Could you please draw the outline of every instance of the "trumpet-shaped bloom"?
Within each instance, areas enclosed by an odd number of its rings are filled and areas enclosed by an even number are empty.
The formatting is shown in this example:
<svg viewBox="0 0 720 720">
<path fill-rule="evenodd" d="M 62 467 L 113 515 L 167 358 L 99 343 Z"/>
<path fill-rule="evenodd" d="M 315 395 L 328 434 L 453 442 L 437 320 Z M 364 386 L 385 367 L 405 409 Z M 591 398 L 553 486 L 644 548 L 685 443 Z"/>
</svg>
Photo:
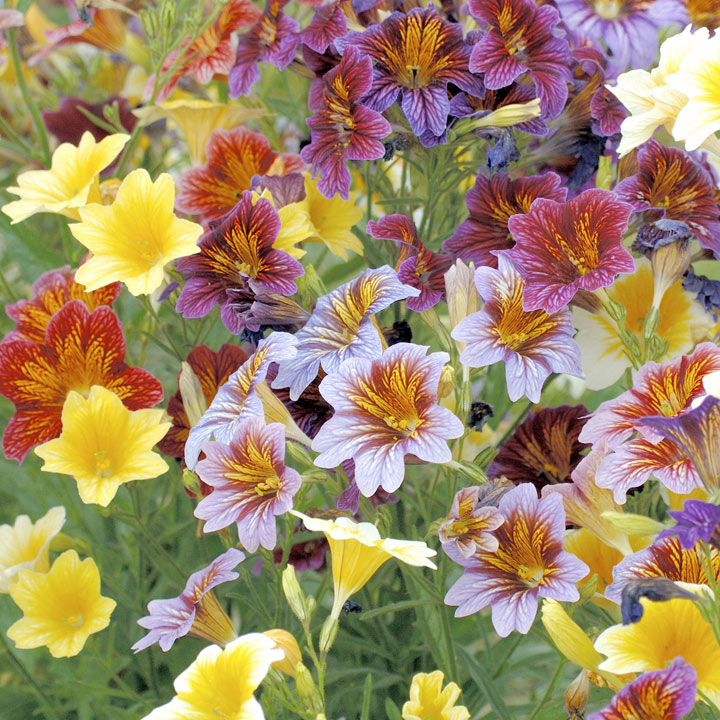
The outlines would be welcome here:
<svg viewBox="0 0 720 720">
<path fill-rule="evenodd" d="M 62 410 L 62 431 L 59 437 L 35 448 L 35 453 L 45 462 L 41 470 L 71 475 L 75 478 L 82 501 L 107 506 L 114 497 L 121 485 L 134 480 L 154 478 L 168 471 L 168 464 L 152 449 L 168 430 L 170 423 L 162 421 L 164 411 L 151 409 L 129 410 L 115 393 L 101 386 L 92 386 L 88 396 L 70 390 Z"/>
<path fill-rule="evenodd" d="M 569 311 L 565 309 L 549 314 L 542 310 L 524 311 L 523 296 L 526 291 L 525 282 L 503 253 L 498 257 L 498 270 L 488 267 L 478 268 L 475 273 L 475 283 L 484 304 L 481 310 L 466 317 L 450 333 L 454 339 L 468 344 L 460 357 L 461 362 L 472 367 L 483 367 L 501 361 L 505 362 L 508 395 L 513 402 L 525 394 L 532 402 L 539 402 L 544 381 L 553 372 L 563 372 L 581 377 L 579 349 L 572 339 L 573 331 Z"/>
<path fill-rule="evenodd" d="M 311 21 L 300 34 L 302 42 L 315 52 L 320 54 L 325 53 L 329 46 L 337 39 L 345 35 L 347 31 L 347 21 L 342 9 L 342 0 L 335 0 L 324 4 L 319 4 Z"/>
<path fill-rule="evenodd" d="M 108 306 L 99 307 L 91 313 L 81 300 L 72 300 L 57 311 L 48 324 L 44 345 L 21 339 L 0 344 L 0 393 L 14 403 L 16 411 L 5 429 L 3 444 L 6 457 L 21 461 L 32 447 L 60 435 L 62 407 L 69 391 L 88 392 L 93 385 L 102 385 L 117 394 L 130 410 L 152 407 L 163 398 L 162 385 L 148 372 L 140 368 L 130 368 L 124 361 L 125 343 L 120 322 Z"/>
<path fill-rule="evenodd" d="M 498 548 L 498 542 L 493 533 L 505 520 L 496 506 L 485 504 L 481 498 L 482 486 L 464 488 L 455 494 L 448 518 L 438 527 L 438 535 L 445 553 L 455 562 L 462 565 L 472 564 L 474 555 L 483 552 L 495 552 Z"/>
<path fill-rule="evenodd" d="M 471 74 L 467 68 L 471 49 L 464 43 L 461 25 L 443 19 L 431 5 L 427 8 L 414 8 L 407 13 L 395 12 L 381 23 L 373 25 L 363 31 L 350 33 L 343 42 L 357 47 L 361 53 L 375 60 L 373 86 L 363 100 L 364 104 L 379 112 L 385 111 L 398 99 L 413 132 L 419 137 L 426 133 L 439 137 L 445 130 L 450 107 L 447 88 L 449 82 L 470 93 L 481 95 L 483 86 L 480 78 Z"/>
<path fill-rule="evenodd" d="M 715 504 L 693 499 L 689 499 L 684 502 L 682 510 L 669 510 L 668 514 L 676 521 L 675 525 L 662 531 L 658 536 L 658 540 L 676 535 L 682 548 L 690 550 L 700 540 L 710 542 L 712 538 L 717 546 L 717 541 L 714 536 L 720 522 L 720 506 Z"/>
<path fill-rule="evenodd" d="M 608 657 L 600 665 L 601 669 L 620 674 L 664 669 L 670 662 L 679 657 L 693 667 L 697 673 L 697 688 L 717 706 L 720 701 L 720 649 L 711 627 L 702 616 L 695 601 L 682 597 L 656 603 L 643 597 L 639 601 L 643 609 L 640 620 L 630 624 L 612 626 L 601 633 L 595 643 L 595 648 Z"/>
<path fill-rule="evenodd" d="M 443 687 L 444 675 L 442 671 L 438 670 L 430 673 L 419 673 L 414 675 L 410 686 L 409 699 L 402 707 L 402 720 L 470 720 L 470 714 L 467 708 L 461 705 L 456 705 L 462 691 L 456 683 L 452 682 Z"/>
<path fill-rule="evenodd" d="M 274 662 L 283 661 L 284 653 L 271 638 L 259 633 L 251 633 L 239 637 L 222 649 L 216 645 L 204 648 L 193 663 L 174 681 L 176 696 L 168 703 L 152 711 L 142 720 L 181 720 L 189 718 L 196 720 L 215 720 L 219 718 L 235 718 L 239 720 L 264 720 L 264 715 L 261 707 L 253 695 Z"/>
<path fill-rule="evenodd" d="M 348 47 L 338 65 L 327 72 L 323 79 L 321 102 L 315 113 L 307 122 L 311 130 L 311 143 L 302 150 L 302 159 L 312 165 L 314 176 L 321 172 L 322 176 L 317 188 L 329 199 L 338 192 L 343 199 L 348 199 L 351 179 L 345 160 L 370 160 L 382 158 L 386 152 L 381 139 L 392 133 L 390 125 L 380 113 L 359 102 L 370 90 L 373 80 L 372 64 L 370 58 L 361 56 L 355 47 Z"/>
<path fill-rule="evenodd" d="M 208 566 L 192 574 L 189 578 L 182 593 L 174 598 L 152 600 L 148 604 L 149 615 L 138 620 L 138 625 L 150 631 L 131 647 L 136 653 L 156 643 L 166 653 L 178 638 L 189 635 L 224 645 L 236 637 L 236 633 L 232 624 L 212 591 L 217 585 L 237 579 L 240 575 L 233 569 L 246 557 L 241 551 L 231 548 L 217 558 Z"/>
<path fill-rule="evenodd" d="M 396 491 L 404 479 L 405 455 L 411 454 L 427 462 L 443 463 L 452 460 L 447 440 L 460 437 L 464 430 L 463 423 L 447 409 L 438 405 L 437 389 L 443 367 L 450 357 L 444 352 L 427 354 L 428 347 L 399 342 L 390 347 L 377 359 L 354 358 L 343 362 L 337 371 L 325 376 L 320 385 L 320 393 L 336 409 L 333 417 L 325 423 L 313 440 L 312 448 L 320 453 L 314 463 L 321 467 L 334 468 L 347 458 L 355 461 L 355 480 L 364 496 L 373 495 L 380 486 L 387 492 Z"/>
<path fill-rule="evenodd" d="M 508 230 L 508 220 L 512 215 L 528 213 L 533 201 L 540 196 L 563 203 L 567 195 L 567 189 L 561 186 L 561 178 L 553 172 L 540 176 L 530 176 L 513 179 L 506 173 L 496 172 L 489 177 L 483 174 L 477 175 L 474 186 L 466 194 L 466 203 L 470 216 L 460 224 L 452 236 L 443 242 L 443 250 L 466 261 L 472 261 L 478 266 L 490 266 L 497 269 L 498 259 L 496 252 L 509 249 L 515 244 Z"/>
<path fill-rule="evenodd" d="M 236 522 L 240 543 L 250 552 L 254 552 L 261 546 L 269 550 L 274 549 L 277 538 L 275 517 L 288 511 L 301 483 L 299 473 L 285 465 L 285 427 L 279 423 L 265 424 L 262 418 L 250 418 L 237 426 L 229 443 L 213 442 L 203 444 L 206 457 L 197 464 L 196 471 L 201 480 L 213 488 L 212 492 L 199 503 L 195 510 L 195 516 L 205 521 L 204 532 L 216 531 Z"/>
<path fill-rule="evenodd" d="M 445 274 L 452 262 L 449 256 L 434 252 L 428 249 L 420 239 L 414 222 L 402 214 L 392 214 L 381 218 L 378 222 L 368 221 L 367 232 L 375 238 L 394 240 L 399 249 L 399 256 L 396 266 L 399 280 L 404 283 L 419 290 L 420 295 L 407 298 L 406 305 L 411 310 L 421 312 L 434 306 L 443 298 L 445 290 Z"/>
<path fill-rule="evenodd" d="M 260 341 L 254 354 L 246 360 L 241 367 L 229 376 L 226 383 L 219 388 L 212 402 L 200 420 L 190 431 L 185 447 L 185 462 L 191 470 L 196 466 L 203 444 L 214 437 L 216 441 L 228 444 L 234 435 L 238 426 L 249 417 L 263 417 L 263 404 L 256 391 L 256 387 L 265 380 L 270 363 L 280 363 L 294 356 L 297 351 L 297 339 L 288 333 L 274 331 L 267 339 Z"/>
<path fill-rule="evenodd" d="M 33 170 L 20 174 L 17 179 L 18 186 L 7 187 L 7 191 L 21 198 L 2 207 L 2 211 L 11 218 L 13 225 L 38 212 L 59 213 L 78 220 L 77 209 L 91 202 L 100 202 L 100 195 L 97 180 L 99 173 L 112 163 L 128 141 L 129 134 L 113 134 L 97 143 L 90 132 L 85 132 L 77 146 L 63 142 L 53 153 L 50 170 Z"/>
<path fill-rule="evenodd" d="M 80 209 L 81 223 L 69 226 L 74 237 L 93 254 L 76 272 L 76 280 L 92 291 L 116 281 L 123 281 L 133 295 L 150 294 L 160 286 L 163 280 L 164 266 L 173 260 L 200 252 L 197 243 L 203 228 L 195 223 L 177 218 L 173 211 L 175 191 L 172 178 L 163 172 L 154 183 L 145 169 L 138 169 L 130 173 L 123 181 L 111 206 L 91 205 Z"/>
<path fill-rule="evenodd" d="M 184 455 L 184 448 L 190 431 L 216 396 L 218 389 L 227 382 L 230 375 L 237 370 L 249 358 L 246 351 L 235 345 L 223 344 L 217 352 L 204 345 L 197 346 L 188 354 L 186 361 L 198 382 L 202 397 L 187 397 L 192 389 L 185 386 L 181 381 L 182 369 L 178 375 L 178 390 L 168 403 L 167 412 L 172 420 L 172 424 L 166 435 L 158 444 L 158 450 L 169 456 L 181 459 Z"/>
<path fill-rule="evenodd" d="M 494 90 L 508 86 L 525 73 L 529 73 L 541 103 L 542 117 L 549 119 L 557 117 L 563 109 L 568 96 L 567 84 L 572 78 L 569 66 L 569 49 L 566 39 L 556 36 L 555 30 L 560 21 L 558 11 L 548 4 L 538 7 L 530 0 L 470 0 L 469 9 L 474 18 L 489 27 L 489 32 L 473 45 L 469 68 L 473 72 L 485 72 L 484 79 L 487 88 Z"/>
<path fill-rule="evenodd" d="M 55 312 L 72 300 L 81 300 L 91 312 L 103 305 L 111 306 L 117 298 L 121 289 L 120 283 L 112 283 L 92 292 L 87 292 L 84 286 L 75 281 L 75 272 L 67 266 L 62 268 L 44 273 L 33 283 L 33 297 L 29 300 L 20 300 L 13 304 L 6 306 L 6 312 L 17 324 L 16 328 L 4 337 L 4 341 L 26 339 L 40 344 L 44 343 L 47 326 Z"/>
<path fill-rule="evenodd" d="M 506 253 L 526 282 L 522 303 L 526 310 L 544 309 L 549 314 L 569 304 L 578 289 L 591 291 L 610 285 L 618 273 L 633 272 L 635 267 L 632 257 L 622 245 L 622 236 L 627 226 L 631 208 L 627 203 L 618 201 L 613 192 L 599 189 L 589 189 L 564 204 L 543 197 L 534 201 L 528 214 L 513 215 L 507 223 L 517 244 Z"/>
<path fill-rule="evenodd" d="M 545 408 L 529 415 L 500 447 L 487 472 L 489 477 L 504 476 L 516 484 L 532 482 L 540 492 L 544 486 L 570 482 L 571 475 L 582 459 L 584 451 L 590 446 L 579 441 L 578 437 L 584 425 L 588 411 L 583 405 L 573 406 L 564 405 L 556 408 Z"/>
<path fill-rule="evenodd" d="M 311 317 L 303 328 L 295 335 L 297 342 L 297 355 L 285 362 L 280 362 L 278 375 L 272 384 L 273 388 L 289 387 L 291 400 L 297 400 L 303 391 L 317 375 L 320 367 L 327 373 L 336 372 L 344 361 L 354 358 L 375 358 L 382 354 L 382 341 L 372 321 L 372 315 L 386 308 L 395 301 L 418 295 L 419 291 L 400 282 L 395 271 L 387 265 L 377 269 L 367 269 L 356 278 L 318 299 Z"/>
<path fill-rule="evenodd" d="M 580 597 L 575 584 L 588 573 L 588 566 L 562 548 L 565 518 L 561 497 L 553 495 L 539 499 L 532 484 L 526 483 L 511 489 L 500 498 L 499 509 L 506 521 L 494 532 L 500 547 L 493 553 L 480 553 L 475 556 L 475 563 L 468 567 L 446 594 L 444 603 L 457 606 L 456 617 L 471 615 L 490 604 L 492 611 L 492 621 L 497 634 L 504 637 L 514 630 L 524 634 L 528 632 L 536 616 L 539 597 L 572 602 Z"/>
<path fill-rule="evenodd" d="M 253 176 L 280 175 L 302 169 L 304 165 L 298 155 L 274 152 L 266 137 L 241 126 L 231 130 L 215 129 L 207 140 L 206 165 L 189 169 L 179 176 L 176 207 L 183 212 L 199 216 L 206 222 L 222 217 L 235 207 L 243 191 L 251 188 Z"/>
<path fill-rule="evenodd" d="M 65 507 L 58 506 L 51 509 L 33 524 L 27 515 L 19 515 L 12 526 L 6 524 L 0 525 L 0 593 L 7 593 L 16 580 L 21 570 L 25 569 L 43 573 L 47 572 L 50 566 L 49 559 L 49 549 L 51 540 L 59 533 L 65 521 Z"/>
<path fill-rule="evenodd" d="M 587 720 L 678 720 L 690 713 L 695 705 L 697 692 L 697 674 L 693 666 L 688 664 L 681 658 L 677 658 L 666 668 L 644 673 L 619 692 L 607 707 L 590 715 Z"/>
<path fill-rule="evenodd" d="M 437 569 L 430 558 L 437 554 L 423 542 L 382 538 L 374 525 L 366 522 L 357 523 L 348 517 L 340 517 L 333 520 L 311 517 L 293 510 L 291 513 L 302 519 L 307 530 L 323 532 L 330 546 L 334 589 L 334 599 L 331 616 L 338 618 L 346 601 L 363 587 L 383 564 L 393 557 L 411 566 Z"/>
<path fill-rule="evenodd" d="M 117 602 L 100 594 L 100 575 L 95 562 L 89 557 L 81 562 L 75 550 L 68 550 L 58 557 L 48 572 L 37 572 L 30 570 L 22 570 L 16 582 L 10 587 L 10 596 L 25 615 L 8 629 L 7 634 L 21 650 L 47 646 L 53 657 L 71 657 L 80 653 L 90 635 L 100 631 L 107 627 Z"/>
<path fill-rule="evenodd" d="M 240 333 L 245 326 L 245 318 L 234 310 L 231 291 L 248 286 L 254 292 L 265 290 L 291 296 L 297 289 L 294 279 L 304 274 L 303 266 L 285 251 L 274 249 L 273 245 L 279 233 L 281 224 L 279 215 L 268 199 L 260 197 L 254 203 L 251 191 L 244 191 L 240 200 L 231 212 L 216 222 L 200 239 L 198 256 L 183 259 L 176 265 L 187 279 L 176 305 L 176 310 L 188 318 L 204 317 L 219 303 L 223 323 L 232 333 Z"/>
</svg>

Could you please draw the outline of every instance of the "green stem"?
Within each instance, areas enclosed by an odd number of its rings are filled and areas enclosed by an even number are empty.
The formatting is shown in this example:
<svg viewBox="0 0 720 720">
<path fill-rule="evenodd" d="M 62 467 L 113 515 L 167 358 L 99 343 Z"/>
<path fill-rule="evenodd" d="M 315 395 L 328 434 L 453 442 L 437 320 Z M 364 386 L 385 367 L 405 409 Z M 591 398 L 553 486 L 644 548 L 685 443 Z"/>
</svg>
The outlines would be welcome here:
<svg viewBox="0 0 720 720">
<path fill-rule="evenodd" d="M 551 679 L 545 692 L 527 720 L 534 720 L 534 719 L 546 705 L 553 693 L 556 685 L 559 679 L 563 669 L 567 661 L 563 656 L 560 661 Z"/>
</svg>

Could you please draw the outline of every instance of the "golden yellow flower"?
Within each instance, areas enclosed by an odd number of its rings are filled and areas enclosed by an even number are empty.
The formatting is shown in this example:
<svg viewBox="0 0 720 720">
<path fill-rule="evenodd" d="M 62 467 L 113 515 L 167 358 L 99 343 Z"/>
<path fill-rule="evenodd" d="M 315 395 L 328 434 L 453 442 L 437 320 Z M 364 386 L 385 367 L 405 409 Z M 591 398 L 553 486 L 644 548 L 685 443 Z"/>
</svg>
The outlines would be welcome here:
<svg viewBox="0 0 720 720">
<path fill-rule="evenodd" d="M 102 386 L 93 386 L 87 398 L 74 390 L 69 393 L 62 409 L 62 432 L 60 436 L 35 448 L 35 453 L 45 461 L 41 470 L 72 475 L 77 482 L 78 491 L 83 502 L 107 506 L 121 485 L 130 481 L 157 477 L 168 470 L 168 464 L 151 448 L 166 435 L 170 422 L 163 422 L 163 411 L 154 409 L 128 410 L 117 395 Z"/>
<path fill-rule="evenodd" d="M 4 205 L 1 210 L 11 218 L 13 225 L 38 212 L 59 213 L 78 220 L 77 209 L 91 202 L 100 202 L 98 176 L 101 171 L 112 163 L 129 139 L 127 134 L 112 134 L 97 143 L 90 132 L 86 130 L 77 147 L 69 143 L 63 143 L 53 152 L 50 170 L 33 170 L 22 173 L 17 177 L 18 187 L 8 187 L 7 191 L 21 198 Z"/>
<path fill-rule="evenodd" d="M 5 524 L 0 526 L 0 593 L 8 593 L 11 585 L 16 581 L 20 570 L 25 569 L 46 573 L 50 566 L 49 559 L 49 550 L 50 542 L 60 531 L 65 521 L 65 508 L 61 506 L 52 508 L 34 524 L 26 514 L 17 517 L 13 526 Z"/>
<path fill-rule="evenodd" d="M 116 281 L 123 281 L 133 295 L 150 294 L 163 283 L 163 268 L 168 262 L 199 252 L 197 241 L 203 231 L 201 226 L 188 220 L 177 219 L 173 211 L 175 192 L 172 178 L 163 172 L 154 183 L 145 169 L 132 171 L 123 181 L 111 206 L 93 204 L 80 209 L 81 223 L 71 225 L 70 229 L 77 240 L 90 250 L 93 256 L 76 271 L 75 279 L 92 291 Z"/>
<path fill-rule="evenodd" d="M 469 720 L 470 714 L 465 706 L 455 704 L 461 693 L 460 687 L 456 683 L 451 682 L 443 688 L 444 675 L 442 671 L 437 670 L 430 673 L 419 673 L 413 677 L 409 694 L 410 700 L 403 704 L 402 713 L 403 720 Z"/>
<path fill-rule="evenodd" d="M 7 634 L 21 650 L 47 646 L 53 657 L 70 657 L 78 654 L 82 649 L 89 635 L 100 631 L 109 625 L 110 616 L 116 605 L 115 601 L 100 594 L 100 576 L 95 562 L 89 557 L 81 562 L 75 550 L 68 550 L 57 558 L 47 573 L 21 570 L 18 580 L 10 589 L 12 599 L 24 613 L 24 617 L 16 622 L 8 629 Z"/>
<path fill-rule="evenodd" d="M 295 677 L 297 664 L 301 662 L 302 658 L 301 652 L 296 639 L 291 633 L 283 629 L 273 629 L 262 632 L 262 634 L 272 639 L 283 652 L 284 656 L 282 660 L 276 660 L 271 666 L 289 676 Z"/>
<path fill-rule="evenodd" d="M 142 720 L 217 720 L 221 718 L 241 720 L 262 720 L 264 716 L 260 705 L 252 695 L 266 675 L 272 663 L 283 660 L 284 653 L 271 638 L 259 633 L 251 633 L 240 637 L 230 643 L 223 649 L 216 645 L 212 645 L 202 650 L 194 661 L 174 682 L 176 696 L 167 704 L 154 710 Z"/>
</svg>

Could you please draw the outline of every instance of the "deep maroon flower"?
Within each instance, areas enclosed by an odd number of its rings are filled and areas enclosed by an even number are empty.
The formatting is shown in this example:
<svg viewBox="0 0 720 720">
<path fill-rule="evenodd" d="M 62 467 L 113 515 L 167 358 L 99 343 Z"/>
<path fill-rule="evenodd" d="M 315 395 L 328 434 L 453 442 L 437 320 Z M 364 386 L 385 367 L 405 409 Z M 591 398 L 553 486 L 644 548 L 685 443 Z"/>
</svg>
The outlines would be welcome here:
<svg viewBox="0 0 720 720">
<path fill-rule="evenodd" d="M 259 198 L 254 203 L 251 191 L 244 191 L 240 200 L 233 210 L 213 224 L 199 240 L 200 253 L 177 261 L 177 267 L 184 275 L 187 281 L 177 301 L 176 310 L 188 318 L 204 317 L 219 303 L 223 322 L 230 332 L 240 333 L 246 325 L 244 316 L 234 311 L 227 291 L 248 287 L 254 292 L 265 290 L 291 296 L 298 288 L 293 280 L 304 273 L 302 265 L 287 253 L 273 248 L 281 223 L 278 213 L 267 199 Z"/>
<path fill-rule="evenodd" d="M 341 8 L 342 0 L 333 0 L 327 4 L 318 6 L 310 23 L 300 34 L 301 41 L 317 53 L 324 53 L 334 40 L 345 35 L 347 31 L 347 21 Z"/>
<path fill-rule="evenodd" d="M 570 482 L 572 473 L 582 459 L 584 451 L 589 448 L 588 444 L 579 442 L 578 437 L 585 423 L 588 412 L 584 405 L 564 406 L 542 409 L 529 415 L 516 429 L 513 434 L 502 446 L 488 469 L 488 477 L 504 476 L 516 484 L 531 481 L 539 491 L 546 485 Z"/>
<path fill-rule="evenodd" d="M 561 186 L 561 179 L 554 173 L 513 179 L 506 173 L 498 172 L 488 177 L 482 173 L 478 175 L 474 185 L 465 196 L 469 217 L 460 224 L 453 235 L 443 243 L 443 249 L 457 258 L 475 263 L 476 267 L 487 266 L 498 268 L 498 258 L 494 251 L 507 250 L 515 244 L 508 228 L 508 219 L 515 214 L 528 213 L 534 200 L 540 197 L 563 202 L 567 195 L 567 190 Z"/>
<path fill-rule="evenodd" d="M 119 120 L 124 129 L 129 133 L 133 130 L 137 122 L 136 116 L 132 113 L 127 99 L 119 96 L 113 96 L 102 102 L 92 104 L 80 98 L 74 97 L 67 97 L 62 99 L 57 111 L 43 111 L 43 119 L 46 127 L 57 139 L 61 143 L 70 143 L 77 146 L 84 132 L 89 131 L 98 142 L 111 133 L 95 123 L 85 114 L 81 110 L 85 110 L 105 121 L 104 108 L 117 104 Z"/>
<path fill-rule="evenodd" d="M 380 139 L 390 134 L 391 127 L 381 114 L 358 102 L 371 89 L 373 72 L 370 58 L 361 56 L 355 48 L 348 46 L 339 64 L 325 74 L 321 103 L 316 113 L 306 122 L 311 129 L 311 143 L 302 150 L 301 156 L 304 161 L 311 164 L 315 175 L 322 171 L 322 177 L 317 187 L 328 199 L 338 193 L 345 199 L 349 198 L 350 175 L 344 160 L 369 160 L 383 157 L 385 150 Z"/>
<path fill-rule="evenodd" d="M 298 33 L 299 27 L 296 21 L 281 10 L 290 0 L 267 0 L 266 7 L 258 22 L 239 38 L 235 63 L 228 75 L 228 90 L 231 98 L 249 94 L 252 87 L 260 78 L 258 66 L 259 61 L 267 62 L 282 70 L 290 64 L 295 56 L 300 40 Z"/>
<path fill-rule="evenodd" d="M 414 222 L 402 214 L 393 214 L 381 218 L 378 222 L 368 221 L 367 232 L 375 238 L 394 240 L 400 250 L 400 256 L 396 265 L 399 281 L 421 291 L 419 296 L 406 298 L 406 305 L 410 310 L 421 312 L 435 306 L 445 295 L 445 283 L 444 276 L 451 263 L 449 256 L 433 252 L 427 248 L 419 238 Z"/>
<path fill-rule="evenodd" d="M 720 505 L 693 499 L 685 500 L 682 511 L 668 511 L 669 515 L 676 521 L 675 525 L 662 531 L 658 534 L 658 539 L 677 535 L 680 545 L 686 549 L 690 549 L 700 540 L 709 543 L 720 524 Z"/>
<path fill-rule="evenodd" d="M 611 285 L 618 273 L 635 271 L 634 259 L 622 245 L 622 237 L 627 225 L 632 206 L 618 200 L 613 192 L 599 189 L 589 189 L 565 203 L 541 198 L 534 201 L 528 214 L 512 216 L 507 223 L 517 245 L 506 253 L 526 282 L 522 305 L 527 310 L 543 309 L 550 314 L 567 305 L 579 289 L 591 291 Z"/>
<path fill-rule="evenodd" d="M 508 86 L 524 73 L 529 73 L 541 102 L 543 117 L 551 119 L 558 116 L 564 107 L 568 94 L 567 82 L 572 80 L 569 64 L 569 48 L 565 39 L 557 36 L 557 27 L 560 21 L 558 11 L 550 5 L 537 6 L 532 0 L 469 0 L 470 13 L 479 21 L 488 26 L 488 33 L 474 45 L 469 65 L 471 72 L 485 72 L 484 82 L 488 89 L 498 89 Z"/>
<path fill-rule="evenodd" d="M 451 83 L 472 94 L 483 95 L 482 81 L 468 71 L 470 49 L 464 41 L 461 24 L 448 22 L 439 16 L 431 4 L 427 9 L 414 8 L 408 13 L 394 12 L 380 24 L 373 25 L 362 32 L 349 33 L 343 42 L 356 47 L 375 61 L 375 75 L 371 90 L 363 102 L 381 113 L 399 99 L 404 113 L 414 133 L 419 137 L 428 132 L 433 136 L 441 136 L 445 130 L 450 106 L 446 84 Z"/>
<path fill-rule="evenodd" d="M 591 128 L 594 133 L 599 136 L 608 137 L 619 133 L 622 121 L 627 117 L 627 113 L 623 105 L 613 93 L 604 85 L 603 85 L 596 90 L 591 99 L 590 104 L 590 111 L 592 119 Z"/>
<path fill-rule="evenodd" d="M 714 182 L 701 166 L 694 162 L 690 155 L 682 150 L 663 146 L 651 138 L 638 152 L 638 172 L 620 182 L 615 189 L 618 198 L 629 203 L 635 212 L 659 210 L 661 215 L 667 219 L 686 223 L 697 237 L 702 246 L 713 251 L 716 257 L 720 257 L 720 210 L 714 196 Z"/>
</svg>

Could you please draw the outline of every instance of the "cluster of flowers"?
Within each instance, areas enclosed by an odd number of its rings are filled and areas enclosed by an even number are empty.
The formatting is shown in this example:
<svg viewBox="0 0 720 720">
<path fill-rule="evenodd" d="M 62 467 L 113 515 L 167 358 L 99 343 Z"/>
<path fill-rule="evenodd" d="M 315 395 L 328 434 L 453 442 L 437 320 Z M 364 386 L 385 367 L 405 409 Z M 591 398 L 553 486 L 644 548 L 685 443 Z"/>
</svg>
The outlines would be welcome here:
<svg viewBox="0 0 720 720">
<path fill-rule="evenodd" d="M 594 720 L 674 720 L 720 706 L 720 353 L 718 345 L 720 230 L 720 90 L 720 10 L 677 0 L 613 2 L 506 0 L 430 3 L 348 0 L 301 4 L 232 0 L 197 18 L 196 32 L 171 39 L 178 24 L 173 2 L 137 14 L 133 3 L 91 3 L 66 25 L 53 28 L 39 8 L 0 11 L 4 52 L 45 157 L 37 159 L 0 111 L 0 125 L 25 166 L 1 211 L 15 226 L 59 215 L 69 264 L 37 277 L 30 297 L 6 305 L 13 327 L 0 343 L 0 394 L 15 406 L 2 438 L 6 459 L 43 463 L 42 471 L 74 477 L 81 502 L 108 508 L 127 483 L 164 476 L 208 534 L 219 534 L 227 550 L 189 577 L 180 596 L 150 600 L 135 653 L 157 644 L 164 653 L 186 635 L 210 643 L 174 682 L 175 696 L 146 718 L 262 718 L 271 711 L 254 696 L 260 685 L 288 710 L 309 720 L 326 718 L 325 669 L 350 601 L 388 560 L 433 571 L 438 548 L 440 597 L 459 619 L 489 609 L 496 636 L 527 635 L 540 615 L 547 639 L 581 671 L 564 696 L 567 717 Z M 72 657 L 109 624 L 116 602 L 101 595 L 99 567 L 61 534 L 66 508 L 54 507 L 33 524 L 27 514 L 0 528 L 0 587 L 24 614 L 6 633 L 20 649 L 47 647 L 53 657 Z M 120 96 L 95 104 L 71 97 L 41 118 L 24 75 L 79 44 L 139 58 L 143 33 L 157 52 Z M 261 573 L 269 566 L 304 637 L 304 650 L 286 627 L 238 635 L 237 623 L 213 591 L 241 577 L 236 567 L 256 553 Z M 438 598 L 449 655 L 450 684 L 441 670 L 414 675 L 401 719 L 469 720 L 452 649 L 452 622 Z M 151 322 L 150 338 L 171 357 L 178 388 L 162 410 L 163 385 L 149 370 L 128 365 L 119 299 L 124 287 Z M 257 94 L 269 63 L 271 85 L 294 70 L 307 86 L 307 137 L 287 119 L 274 122 Z M 149 137 L 162 135 L 178 128 L 188 153 L 172 148 L 182 172 L 123 171 L 128 162 L 152 166 Z M 320 571 L 329 549 L 334 600 L 319 628 L 313 624 L 319 601 L 300 584 L 295 571 Z M 387 510 L 393 504 L 419 509 L 411 527 Z M 43 37 L 22 59 L 18 32 Z M 217 351 L 201 342 L 203 324 L 216 329 Z M 171 314 L 184 333 L 181 344 L 163 325 Z M 317 538 L 293 543 L 298 521 Z M 462 221 L 439 199 L 468 208 Z M 51 154 L 47 131 L 61 142 Z M 614 691 L 592 697 L 590 686 Z"/>
</svg>

